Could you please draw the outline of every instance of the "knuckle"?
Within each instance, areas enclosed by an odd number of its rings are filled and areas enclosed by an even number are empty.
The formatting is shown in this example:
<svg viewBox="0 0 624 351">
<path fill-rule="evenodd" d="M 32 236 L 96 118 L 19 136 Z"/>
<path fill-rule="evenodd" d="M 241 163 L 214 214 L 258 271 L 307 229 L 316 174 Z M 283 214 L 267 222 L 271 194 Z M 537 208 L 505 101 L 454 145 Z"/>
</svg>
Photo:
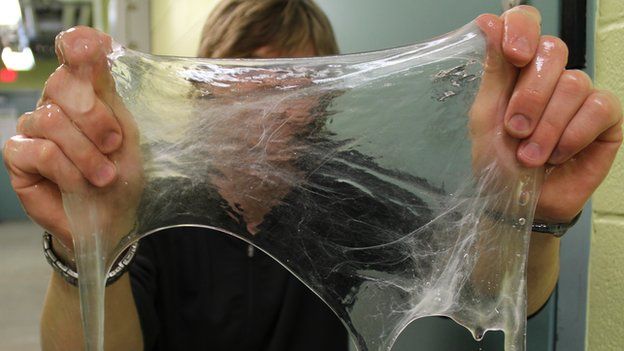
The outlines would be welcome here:
<svg viewBox="0 0 624 351">
<path fill-rule="evenodd" d="M 541 91 L 531 87 L 525 87 L 518 90 L 515 94 L 515 98 L 517 101 L 519 106 L 531 113 L 533 116 L 546 105 L 547 101 L 547 97 Z"/>
<path fill-rule="evenodd" d="M 576 150 L 578 145 L 582 145 L 583 141 L 584 141 L 583 134 L 580 130 L 576 129 L 567 130 L 557 146 L 558 150 L 560 151 L 562 155 L 570 155 Z"/>
<path fill-rule="evenodd" d="M 28 131 L 30 122 L 33 117 L 33 112 L 27 112 L 20 116 L 17 121 L 16 131 L 20 133 L 25 133 Z"/>
<path fill-rule="evenodd" d="M 60 150 L 57 145 L 50 141 L 46 140 L 42 140 L 41 148 L 39 149 L 38 160 L 41 164 L 45 164 L 49 165 L 52 164 L 56 164 L 59 158 L 60 154 Z"/>
<path fill-rule="evenodd" d="M 44 135 L 47 135 L 63 128 L 67 121 L 65 116 L 61 109 L 56 105 L 52 104 L 48 104 L 41 107 L 40 111 L 40 115 L 37 120 L 40 128 L 41 128 Z"/>
<path fill-rule="evenodd" d="M 16 135 L 11 137 L 9 139 L 4 142 L 3 151 L 3 155 L 6 155 L 8 159 L 12 153 L 17 152 L 20 150 L 21 142 L 24 136 Z"/>
<path fill-rule="evenodd" d="M 82 148 L 77 148 L 71 151 L 71 159 L 78 165 L 80 165 L 80 168 L 90 170 L 95 168 L 99 159 L 98 155 L 94 151 L 91 147 L 80 147 Z"/>
<path fill-rule="evenodd" d="M 540 46 L 544 52 L 546 52 L 552 55 L 556 55 L 566 57 L 568 56 L 569 51 L 568 47 L 565 42 L 561 39 L 557 37 L 549 35 L 544 35 L 540 40 Z"/>
<path fill-rule="evenodd" d="M 8 169 L 9 167 L 8 166 L 11 162 L 11 155 L 10 150 L 11 150 L 15 149 L 14 140 L 10 137 L 8 140 L 4 142 L 2 150 L 2 157 L 4 162 L 7 167 Z"/>
<path fill-rule="evenodd" d="M 542 132 L 543 133 L 549 135 L 559 135 L 561 134 L 561 130 L 563 126 L 562 121 L 552 118 L 544 118 L 540 120 L 538 129 L 539 128 Z"/>
<path fill-rule="evenodd" d="M 613 119 L 620 123 L 622 122 L 622 106 L 619 96 L 614 93 L 610 91 L 603 91 L 603 92 L 610 101 L 610 105 L 612 109 L 611 114 L 612 112 Z"/>
<path fill-rule="evenodd" d="M 561 76 L 559 82 L 559 88 L 564 94 L 569 95 L 576 95 L 581 94 L 586 96 L 586 95 L 591 87 L 591 80 L 587 74 L 579 70 L 566 70 Z"/>
<path fill-rule="evenodd" d="M 614 99 L 609 92 L 603 91 L 597 91 L 592 94 L 588 99 L 589 105 L 590 103 L 592 114 L 593 112 L 595 118 L 606 119 L 614 123 L 620 118 L 617 105 Z"/>
</svg>

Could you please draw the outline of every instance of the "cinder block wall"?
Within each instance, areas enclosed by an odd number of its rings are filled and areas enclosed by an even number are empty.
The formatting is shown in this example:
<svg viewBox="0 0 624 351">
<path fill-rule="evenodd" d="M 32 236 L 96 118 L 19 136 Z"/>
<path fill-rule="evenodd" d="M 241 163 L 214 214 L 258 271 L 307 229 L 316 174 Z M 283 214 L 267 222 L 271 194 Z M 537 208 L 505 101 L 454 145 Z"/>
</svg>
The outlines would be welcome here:
<svg viewBox="0 0 624 351">
<path fill-rule="evenodd" d="M 590 256 L 589 298 L 588 317 L 588 351 L 621 350 L 624 344 L 624 153 L 621 149 L 614 167 L 607 180 L 593 197 L 593 227 Z M 597 0 L 595 48 L 595 83 L 597 87 L 611 89 L 624 101 L 624 0 Z"/>
</svg>

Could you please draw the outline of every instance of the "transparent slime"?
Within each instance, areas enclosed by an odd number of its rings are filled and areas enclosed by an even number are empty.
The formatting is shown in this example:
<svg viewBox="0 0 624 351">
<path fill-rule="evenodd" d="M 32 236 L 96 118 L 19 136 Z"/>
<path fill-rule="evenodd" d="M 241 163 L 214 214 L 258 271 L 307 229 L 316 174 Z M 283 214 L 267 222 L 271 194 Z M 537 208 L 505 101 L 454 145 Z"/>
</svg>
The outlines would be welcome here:
<svg viewBox="0 0 624 351">
<path fill-rule="evenodd" d="M 531 221 L 544 170 L 521 168 L 514 159 L 517 143 L 502 132 L 500 120 L 477 113 L 485 54 L 485 37 L 475 23 L 426 43 L 369 53 L 317 58 L 264 60 L 190 59 L 149 56 L 114 45 L 108 59 L 118 98 L 112 107 L 124 128 L 123 157 L 117 160 L 119 181 L 103 190 L 90 187 L 62 195 L 74 237 L 86 349 L 103 350 L 104 287 L 106 274 L 118 255 L 139 238 L 173 226 L 201 226 L 215 229 L 250 243 L 281 263 L 329 305 L 347 327 L 359 350 L 390 350 L 399 333 L 413 320 L 427 316 L 448 316 L 471 331 L 478 340 L 488 330 L 503 330 L 506 351 L 524 350 L 526 314 L 525 269 Z"/>
</svg>

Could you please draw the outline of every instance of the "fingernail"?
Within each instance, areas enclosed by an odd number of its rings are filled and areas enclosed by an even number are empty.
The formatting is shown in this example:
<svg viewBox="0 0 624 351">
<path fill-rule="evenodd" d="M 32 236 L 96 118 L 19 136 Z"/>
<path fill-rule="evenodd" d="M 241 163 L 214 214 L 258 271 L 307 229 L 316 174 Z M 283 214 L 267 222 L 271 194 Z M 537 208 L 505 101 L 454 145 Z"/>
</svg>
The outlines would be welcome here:
<svg viewBox="0 0 624 351">
<path fill-rule="evenodd" d="M 99 185 L 104 185 L 111 181 L 114 178 L 115 174 L 115 167 L 110 163 L 106 163 L 102 165 L 101 165 L 99 169 L 97 171 L 96 175 Z"/>
<path fill-rule="evenodd" d="M 118 146 L 121 140 L 121 135 L 115 132 L 109 132 L 102 140 L 102 147 L 104 152 L 110 152 L 116 149 Z"/>
<path fill-rule="evenodd" d="M 530 120 L 523 115 L 519 114 L 515 114 L 517 115 L 512 116 L 509 122 L 509 126 L 510 126 L 512 130 L 518 133 L 524 133 L 529 131 L 530 129 Z"/>
<path fill-rule="evenodd" d="M 534 142 L 531 142 L 523 146 L 522 151 L 521 151 L 524 156 L 532 160 L 537 160 L 539 159 L 541 154 L 541 150 L 540 145 Z"/>
</svg>

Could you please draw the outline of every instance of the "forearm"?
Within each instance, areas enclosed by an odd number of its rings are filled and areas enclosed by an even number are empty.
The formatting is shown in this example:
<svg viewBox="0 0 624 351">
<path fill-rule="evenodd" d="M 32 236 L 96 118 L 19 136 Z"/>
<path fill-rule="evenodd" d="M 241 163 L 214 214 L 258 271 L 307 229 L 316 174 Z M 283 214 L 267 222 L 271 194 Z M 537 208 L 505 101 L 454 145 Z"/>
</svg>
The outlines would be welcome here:
<svg viewBox="0 0 624 351">
<path fill-rule="evenodd" d="M 46 294 L 41 321 L 41 335 L 42 349 L 46 351 L 67 350 L 82 350 L 84 346 L 81 321 L 78 289 L 64 281 L 58 273 L 52 273 L 52 277 Z M 142 333 L 130 284 L 129 274 L 125 274 L 117 282 L 106 288 L 105 309 L 105 350 L 120 350 L 137 351 L 143 349 Z"/>
<path fill-rule="evenodd" d="M 538 311 L 546 302 L 552 293 L 558 281 L 559 269 L 559 257 L 560 239 L 553 236 L 554 235 L 533 232 L 531 235 L 527 268 L 527 314 L 531 315 Z"/>
</svg>

